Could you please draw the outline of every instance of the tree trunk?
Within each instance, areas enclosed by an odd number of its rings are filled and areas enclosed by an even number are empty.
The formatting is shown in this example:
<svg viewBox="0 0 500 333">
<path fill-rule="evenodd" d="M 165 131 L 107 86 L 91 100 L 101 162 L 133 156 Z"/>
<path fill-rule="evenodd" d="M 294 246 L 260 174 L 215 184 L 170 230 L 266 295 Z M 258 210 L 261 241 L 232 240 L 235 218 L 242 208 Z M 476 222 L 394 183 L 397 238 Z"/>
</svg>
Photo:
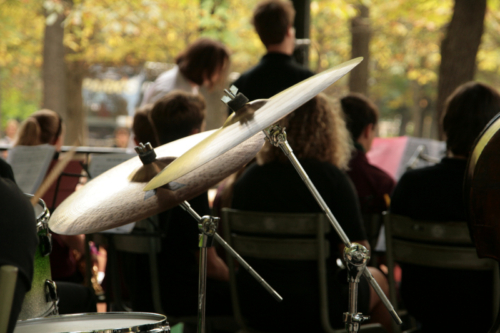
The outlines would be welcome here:
<svg viewBox="0 0 500 333">
<path fill-rule="evenodd" d="M 66 112 L 66 92 L 65 71 L 64 58 L 65 52 L 63 43 L 64 29 L 62 24 L 65 18 L 64 15 L 59 15 L 56 21 L 51 25 L 46 25 L 45 29 L 43 53 L 43 107 L 57 112 L 67 124 L 68 118 Z"/>
<path fill-rule="evenodd" d="M 82 88 L 83 80 L 87 71 L 87 65 L 82 61 L 66 62 L 66 82 L 67 86 L 66 90 L 67 104 L 67 118 L 71 121 L 66 121 L 66 127 L 65 144 L 72 145 L 77 141 L 77 145 L 87 145 L 88 133 L 87 117 L 83 109 L 83 103 Z"/>
<path fill-rule="evenodd" d="M 352 47 L 351 52 L 351 58 L 362 57 L 365 59 L 359 65 L 350 72 L 349 81 L 349 88 L 351 92 L 357 92 L 368 96 L 368 82 L 369 50 L 369 46 L 371 35 L 369 16 L 369 8 L 363 5 L 358 6 L 359 14 L 351 20 Z"/>
<path fill-rule="evenodd" d="M 413 116 L 413 122 L 414 128 L 412 136 L 415 137 L 423 137 L 424 114 L 422 109 L 419 104 L 421 97 L 421 88 L 419 84 L 415 81 L 410 81 L 410 85 L 412 92 L 412 97 L 413 101 L 411 109 L 411 113 Z"/>
<path fill-rule="evenodd" d="M 486 0 L 455 0 L 454 12 L 451 21 L 448 26 L 446 35 L 441 44 L 441 64 L 439 70 L 438 93 L 436 111 L 434 115 L 433 128 L 433 133 L 437 133 L 438 138 L 443 139 L 443 134 L 441 126 L 441 116 L 444 110 L 444 105 L 447 98 L 458 86 L 473 79 L 476 67 L 476 56 L 480 44 L 483 31 L 484 20 L 486 8 Z"/>
</svg>

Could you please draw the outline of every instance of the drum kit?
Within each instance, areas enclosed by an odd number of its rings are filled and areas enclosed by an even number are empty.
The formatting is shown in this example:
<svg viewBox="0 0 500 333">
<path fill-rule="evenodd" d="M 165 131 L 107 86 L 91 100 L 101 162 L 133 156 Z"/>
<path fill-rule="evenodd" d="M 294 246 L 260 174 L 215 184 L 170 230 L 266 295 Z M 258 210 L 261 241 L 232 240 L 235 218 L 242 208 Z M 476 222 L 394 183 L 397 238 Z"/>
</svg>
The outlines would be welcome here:
<svg viewBox="0 0 500 333">
<path fill-rule="evenodd" d="M 377 292 L 396 322 L 401 325 L 401 320 L 367 268 L 369 252 L 365 247 L 350 241 L 294 155 L 287 141 L 285 130 L 273 124 L 305 103 L 346 74 L 361 62 L 363 58 L 356 58 L 312 77 L 268 99 L 250 102 L 233 87 L 222 100 L 235 111 L 220 129 L 190 136 L 153 149 L 145 144 L 136 149 L 139 155 L 107 171 L 70 196 L 55 210 L 50 218 L 43 201 L 39 200 L 40 212 L 37 218 L 40 225 L 39 234 L 42 241 L 35 265 L 40 272 L 36 273 L 31 294 L 40 293 L 41 297 L 28 294 L 15 333 L 36 332 L 148 332 L 152 333 L 171 332 L 165 315 L 142 313 L 106 313 L 44 316 L 57 313 L 57 297 L 50 282 L 50 269 L 47 265 L 50 237 L 46 227 L 47 223 L 52 231 L 67 235 L 98 232 L 143 219 L 179 205 L 198 222 L 200 233 L 200 264 L 198 318 L 198 332 L 205 332 L 206 260 L 207 249 L 215 238 L 278 302 L 283 298 L 231 248 L 216 232 L 218 218 L 210 216 L 199 216 L 186 201 L 206 191 L 251 161 L 263 145 L 266 139 L 283 150 L 321 207 L 346 246 L 344 257 L 348 265 L 350 290 L 349 311 L 343 315 L 347 332 L 358 332 L 361 323 L 368 318 L 357 312 L 357 288 L 360 277 L 364 276 Z M 47 303 L 42 308 L 37 303 Z"/>
</svg>

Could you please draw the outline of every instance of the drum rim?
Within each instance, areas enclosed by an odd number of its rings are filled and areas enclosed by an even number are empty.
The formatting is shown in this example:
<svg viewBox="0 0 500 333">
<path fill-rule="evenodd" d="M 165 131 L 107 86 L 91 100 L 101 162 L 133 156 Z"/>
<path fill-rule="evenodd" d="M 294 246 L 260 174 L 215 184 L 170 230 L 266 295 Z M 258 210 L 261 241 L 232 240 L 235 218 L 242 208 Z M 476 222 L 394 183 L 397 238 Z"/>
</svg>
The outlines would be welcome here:
<svg viewBox="0 0 500 333">
<path fill-rule="evenodd" d="M 69 318 L 68 320 L 82 318 L 114 316 L 121 316 L 126 315 L 134 317 L 135 316 L 154 316 L 162 319 L 153 323 L 149 323 L 136 326 L 115 328 L 106 328 L 88 331 L 80 331 L 58 332 L 59 333 L 104 333 L 108 332 L 119 333 L 142 332 L 147 332 L 151 330 L 170 326 L 165 315 L 155 313 L 141 312 L 123 312 L 89 313 L 83 313 L 59 315 L 52 316 L 41 318 L 33 318 L 25 320 L 21 320 L 17 321 L 17 325 L 22 324 L 22 326 L 29 326 L 37 324 L 41 322 L 58 322 L 62 319 Z"/>
</svg>

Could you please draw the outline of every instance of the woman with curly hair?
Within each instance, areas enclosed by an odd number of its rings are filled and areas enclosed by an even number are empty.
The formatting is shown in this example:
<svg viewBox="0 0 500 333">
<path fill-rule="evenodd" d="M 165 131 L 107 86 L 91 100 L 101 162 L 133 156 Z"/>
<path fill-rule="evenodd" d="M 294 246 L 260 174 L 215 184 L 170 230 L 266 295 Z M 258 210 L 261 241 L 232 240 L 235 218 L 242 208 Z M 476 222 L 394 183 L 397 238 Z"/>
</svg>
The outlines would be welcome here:
<svg viewBox="0 0 500 333">
<path fill-rule="evenodd" d="M 344 173 L 349 161 L 353 146 L 341 111 L 332 107 L 326 96 L 319 95 L 279 122 L 286 129 L 288 141 L 296 156 L 343 229 L 351 241 L 361 243 L 369 248 L 362 222 L 358 200 L 352 184 Z M 272 302 L 253 280 L 245 270 L 238 273 L 238 288 L 243 315 L 249 320 L 248 325 L 255 329 L 283 332 L 292 330 L 321 331 L 320 316 L 319 288 L 316 263 L 296 260 L 284 261 L 274 261 L 271 265 L 260 260 L 248 258 L 249 263 L 285 298 L 282 303 Z M 322 213 L 321 209 L 292 165 L 280 149 L 267 143 L 257 156 L 257 162 L 249 167 L 234 184 L 232 204 L 232 208 L 245 211 L 281 213 Z M 341 256 L 344 245 L 336 233 L 332 229 L 327 237 L 330 244 L 330 255 L 326 262 L 327 273 L 330 322 L 333 327 L 342 327 L 342 313 L 347 311 L 348 301 L 348 288 L 346 272 L 338 267 L 336 262 Z M 359 286 L 359 312 L 371 315 L 374 322 L 381 322 L 390 332 L 390 318 L 381 301 L 365 280 L 361 279 Z M 370 268 L 372 273 L 383 289 L 387 292 L 387 282 L 380 271 Z"/>
</svg>

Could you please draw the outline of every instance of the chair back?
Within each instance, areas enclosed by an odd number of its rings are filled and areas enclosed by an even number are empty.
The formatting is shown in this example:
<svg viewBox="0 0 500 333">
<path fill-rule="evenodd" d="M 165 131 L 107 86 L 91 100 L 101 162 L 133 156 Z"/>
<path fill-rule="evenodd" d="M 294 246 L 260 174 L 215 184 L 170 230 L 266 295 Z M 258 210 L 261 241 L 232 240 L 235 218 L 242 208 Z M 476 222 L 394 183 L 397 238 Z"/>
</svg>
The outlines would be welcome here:
<svg viewBox="0 0 500 333">
<path fill-rule="evenodd" d="M 499 288 L 498 265 L 495 261 L 486 259 L 479 259 L 470 238 L 467 222 L 451 222 L 415 220 L 407 217 L 386 213 L 384 220 L 386 240 L 386 254 L 389 273 L 389 284 L 390 300 L 397 311 L 397 305 L 396 290 L 394 276 L 394 261 L 424 266 L 468 270 L 492 270 L 494 286 L 493 304 L 494 316 L 497 312 L 499 295 Z"/>
<path fill-rule="evenodd" d="M 7 331 L 9 322 L 14 295 L 18 272 L 18 268 L 14 266 L 9 265 L 5 265 L 0 267 L 0 333 L 6 333 Z"/>
<path fill-rule="evenodd" d="M 321 321 L 325 332 L 338 332 L 331 327 L 328 316 L 328 308 L 326 274 L 326 267 L 325 262 L 329 254 L 329 244 L 324 235 L 330 231 L 330 226 L 324 214 L 299 214 L 250 212 L 224 208 L 222 212 L 225 240 L 243 257 L 276 260 L 314 260 L 318 262 L 318 268 L 321 309 Z M 229 256 L 227 261 L 230 272 L 231 293 L 235 317 L 238 323 L 243 327 L 246 332 L 255 332 L 247 327 L 241 311 L 236 284 L 234 262 Z M 298 236 L 310 236 L 310 238 L 292 238 Z"/>
</svg>

